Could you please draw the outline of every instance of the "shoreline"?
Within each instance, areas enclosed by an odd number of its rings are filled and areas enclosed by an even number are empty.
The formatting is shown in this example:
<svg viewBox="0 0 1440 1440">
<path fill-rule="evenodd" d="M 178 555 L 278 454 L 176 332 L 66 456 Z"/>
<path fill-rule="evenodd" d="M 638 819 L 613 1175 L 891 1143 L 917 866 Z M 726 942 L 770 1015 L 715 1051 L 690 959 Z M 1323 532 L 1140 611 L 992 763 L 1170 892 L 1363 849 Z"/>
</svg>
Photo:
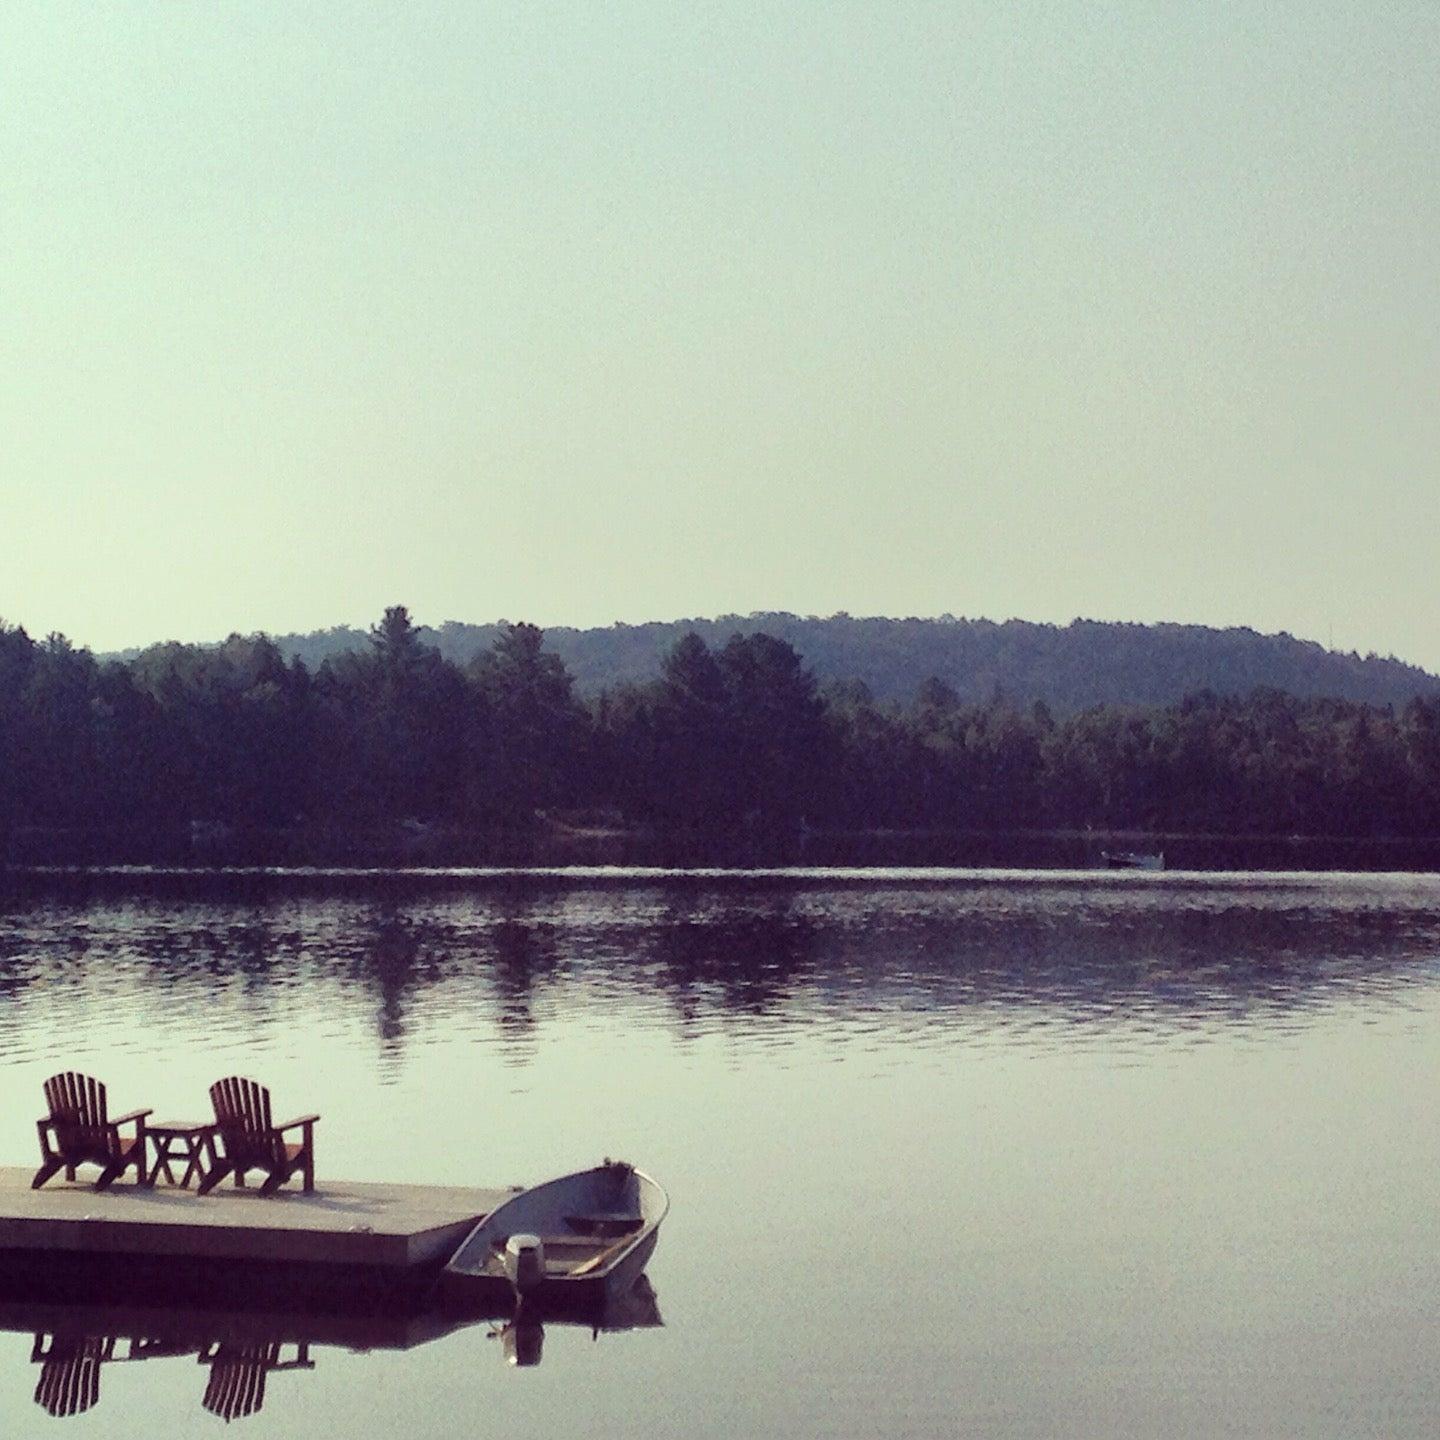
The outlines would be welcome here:
<svg viewBox="0 0 1440 1440">
<path fill-rule="evenodd" d="M 1440 837 L 1286 836 L 1062 830 L 986 832 L 908 830 L 697 833 L 678 829 L 565 825 L 549 821 L 525 831 L 471 831 L 439 826 L 379 826 L 338 829 L 231 830 L 220 826 L 161 835 L 116 831 L 15 830 L 0 851 L 0 874 L 21 877 L 49 872 L 326 870 L 340 872 L 609 867 L 672 869 L 899 868 L 1074 870 L 1103 869 L 1105 850 L 1162 851 L 1168 871 L 1440 871 Z"/>
</svg>

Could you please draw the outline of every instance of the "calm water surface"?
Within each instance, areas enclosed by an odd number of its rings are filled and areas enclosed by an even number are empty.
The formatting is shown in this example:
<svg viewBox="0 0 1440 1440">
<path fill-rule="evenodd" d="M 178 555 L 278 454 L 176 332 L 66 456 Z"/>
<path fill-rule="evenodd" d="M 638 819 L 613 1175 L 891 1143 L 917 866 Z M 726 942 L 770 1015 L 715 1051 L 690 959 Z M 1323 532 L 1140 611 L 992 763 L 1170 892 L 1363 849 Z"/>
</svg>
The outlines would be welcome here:
<svg viewBox="0 0 1440 1440">
<path fill-rule="evenodd" d="M 540 1366 L 515 1370 L 481 1325 L 402 1351 L 311 1347 L 312 1368 L 273 1372 L 260 1411 L 236 1422 L 246 1435 L 525 1435 L 1430 1436 L 1440 1420 L 1440 1123 L 1440 880 L 1405 876 L 1133 876 L 875 871 L 768 874 L 569 873 L 343 877 L 58 876 L 9 891 L 0 909 L 0 1163 L 31 1164 L 42 1079 L 72 1065 L 105 1078 L 114 1104 L 205 1114 L 208 1083 L 237 1069 L 269 1082 L 284 1112 L 318 1110 L 320 1176 L 483 1184 L 531 1180 L 617 1154 L 656 1173 L 675 1204 L 649 1273 L 666 1325 L 614 1335 L 549 1326 Z M 129 1436 L 213 1431 L 221 1422 L 203 1406 L 209 1372 L 194 1354 L 101 1366 L 99 1401 L 61 1433 Z M 32 1334 L 0 1330 L 0 1414 L 7 1435 L 52 1434 L 57 1422 L 37 1404 Z"/>
</svg>

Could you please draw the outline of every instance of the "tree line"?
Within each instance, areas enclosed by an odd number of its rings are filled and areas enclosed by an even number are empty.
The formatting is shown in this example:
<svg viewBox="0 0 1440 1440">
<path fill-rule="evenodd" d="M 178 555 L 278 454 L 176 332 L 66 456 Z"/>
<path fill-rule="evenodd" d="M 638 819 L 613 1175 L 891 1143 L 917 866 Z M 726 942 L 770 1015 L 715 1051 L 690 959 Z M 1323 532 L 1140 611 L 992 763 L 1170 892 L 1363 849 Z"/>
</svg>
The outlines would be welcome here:
<svg viewBox="0 0 1440 1440">
<path fill-rule="evenodd" d="M 1242 697 L 1196 693 L 1169 707 L 1098 706 L 1058 716 L 1042 702 L 966 701 L 940 679 L 927 680 L 908 702 L 879 701 L 859 681 L 820 685 L 792 645 L 766 633 L 736 634 L 719 646 L 687 632 L 666 653 L 657 679 L 608 688 L 582 701 L 566 668 L 532 624 L 505 625 L 485 652 L 461 666 L 424 643 L 404 607 L 387 609 L 363 650 L 332 656 L 312 670 L 264 636 L 234 636 L 219 646 L 157 645 L 128 660 L 101 661 L 57 634 L 36 642 L 22 628 L 0 624 L 0 835 L 22 828 L 172 830 L 198 823 L 253 828 L 419 823 L 514 831 L 559 813 L 600 812 L 623 824 L 701 833 L 757 828 L 1018 830 L 1100 828 L 1237 835 L 1440 836 L 1440 699 L 1419 697 L 1398 708 L 1257 689 Z"/>
<path fill-rule="evenodd" d="M 1289 635 L 1171 623 L 1145 624 L 1076 620 L 1067 625 L 957 618 L 823 617 L 770 612 L 714 618 L 647 622 L 586 629 L 551 627 L 544 642 L 565 663 L 581 696 L 658 678 L 663 657 L 690 631 L 718 651 L 735 634 L 764 633 L 793 645 L 821 682 L 861 679 L 877 700 L 909 703 L 926 678 L 940 676 L 967 702 L 982 703 L 999 690 L 1019 704 L 1042 699 L 1058 714 L 1109 704 L 1149 707 L 1170 705 L 1201 689 L 1240 695 L 1264 685 L 1304 697 L 1337 697 L 1371 704 L 1403 706 L 1413 695 L 1440 696 L 1440 678 L 1391 657 L 1338 652 Z M 449 622 L 422 630 L 422 640 L 461 667 L 494 644 L 505 625 Z M 285 659 L 301 658 L 315 672 L 324 660 L 368 644 L 364 629 L 341 628 L 274 637 Z"/>
</svg>

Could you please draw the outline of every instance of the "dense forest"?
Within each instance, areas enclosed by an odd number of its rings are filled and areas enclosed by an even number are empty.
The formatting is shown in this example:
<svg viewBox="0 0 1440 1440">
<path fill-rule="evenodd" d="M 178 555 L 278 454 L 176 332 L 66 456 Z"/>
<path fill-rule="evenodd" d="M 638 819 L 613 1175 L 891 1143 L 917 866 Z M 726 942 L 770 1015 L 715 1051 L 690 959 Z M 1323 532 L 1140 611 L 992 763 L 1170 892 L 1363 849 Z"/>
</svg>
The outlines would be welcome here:
<svg viewBox="0 0 1440 1440">
<path fill-rule="evenodd" d="M 994 695 L 974 702 L 941 677 L 927 678 L 905 702 L 881 700 L 856 679 L 823 687 L 789 642 L 763 632 L 733 635 L 717 647 L 691 631 L 671 645 L 654 680 L 610 687 L 582 700 L 566 667 L 533 625 L 509 625 L 463 667 L 425 643 L 403 607 L 391 608 L 360 649 L 341 652 L 312 669 L 263 636 L 234 636 L 217 647 L 160 644 L 126 661 L 102 661 L 55 635 L 37 643 L 23 629 L 0 625 L 0 844 L 29 829 L 171 833 L 198 826 L 261 830 L 441 826 L 496 834 L 562 816 L 683 833 L 788 828 L 1001 830 L 1102 828 L 1237 835 L 1440 836 L 1440 697 L 1414 697 L 1400 708 L 1257 689 L 1240 698 L 1197 692 L 1167 707 L 1096 706 L 1067 713 Z"/>
<path fill-rule="evenodd" d="M 822 683 L 860 680 L 879 701 L 909 702 L 926 679 L 940 678 L 965 702 L 985 702 L 1000 693 L 1020 705 L 1042 700 L 1057 714 L 1103 705 L 1164 706 L 1204 689 L 1222 695 L 1244 695 L 1263 685 L 1303 697 L 1327 697 L 1401 706 L 1416 694 L 1440 695 L 1440 678 L 1391 658 L 1334 652 L 1288 635 L 1180 624 L 1124 624 L 1078 620 L 1066 626 L 953 618 L 803 617 L 782 613 L 586 628 L 551 628 L 545 646 L 562 660 L 582 697 L 659 678 L 666 654 L 691 631 L 717 651 L 735 635 L 763 633 L 790 644 Z M 343 627 L 275 638 L 284 659 L 301 659 L 313 673 L 326 660 L 369 647 L 365 630 Z M 492 647 L 506 626 L 448 623 L 421 631 L 421 639 L 461 668 Z"/>
</svg>

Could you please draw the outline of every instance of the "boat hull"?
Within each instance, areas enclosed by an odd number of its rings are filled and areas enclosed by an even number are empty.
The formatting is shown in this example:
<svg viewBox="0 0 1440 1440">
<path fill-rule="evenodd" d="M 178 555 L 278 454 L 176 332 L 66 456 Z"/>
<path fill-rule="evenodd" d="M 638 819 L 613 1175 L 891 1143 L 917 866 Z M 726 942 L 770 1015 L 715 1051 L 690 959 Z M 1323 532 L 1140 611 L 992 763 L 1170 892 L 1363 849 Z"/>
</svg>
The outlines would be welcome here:
<svg viewBox="0 0 1440 1440">
<path fill-rule="evenodd" d="M 525 1302 L 551 1313 L 581 1313 L 603 1307 L 608 1298 L 623 1294 L 637 1283 L 658 1244 L 660 1224 L 668 1210 L 668 1196 L 653 1179 L 630 1166 L 608 1164 L 553 1180 L 521 1193 L 486 1217 L 459 1247 L 437 1280 L 437 1293 L 449 1303 L 487 1303 L 496 1292 L 513 1295 L 515 1288 L 500 1261 L 500 1252 L 512 1234 L 559 1235 L 561 1243 L 583 1243 L 585 1233 L 565 1235 L 567 1225 L 572 1231 L 582 1220 L 568 1212 L 606 1207 L 609 1213 L 585 1216 L 594 1224 L 595 1257 L 575 1268 L 585 1273 L 557 1273 L 558 1267 L 547 1265 L 545 1274 L 524 1289 Z M 622 1211 L 633 1211 L 640 1224 L 627 1244 L 617 1244 L 615 1231 L 603 1227 Z"/>
<path fill-rule="evenodd" d="M 1163 853 L 1120 852 L 1104 852 L 1103 859 L 1107 868 L 1117 870 L 1160 871 L 1165 870 L 1165 861 Z"/>
</svg>

